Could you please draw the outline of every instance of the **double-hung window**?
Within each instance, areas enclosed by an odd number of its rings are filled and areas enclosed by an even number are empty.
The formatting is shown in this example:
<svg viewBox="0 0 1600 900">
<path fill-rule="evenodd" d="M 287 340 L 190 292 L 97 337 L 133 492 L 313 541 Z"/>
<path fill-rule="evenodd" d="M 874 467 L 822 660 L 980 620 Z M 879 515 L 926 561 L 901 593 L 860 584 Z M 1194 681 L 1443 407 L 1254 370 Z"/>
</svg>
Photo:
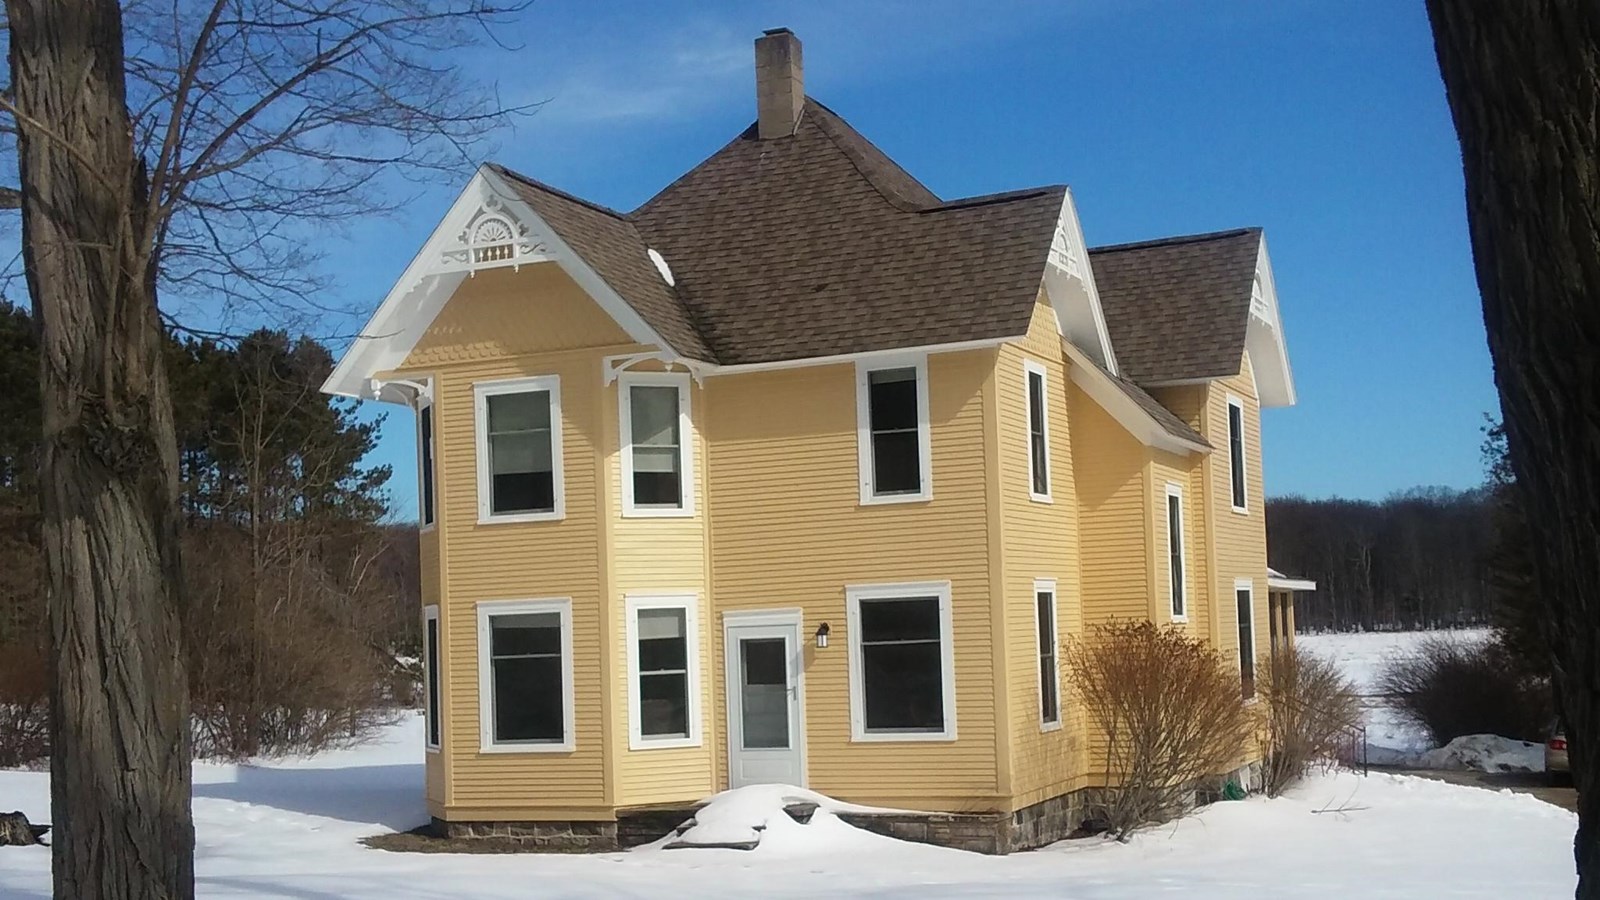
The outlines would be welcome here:
<svg viewBox="0 0 1600 900">
<path fill-rule="evenodd" d="M 1035 501 L 1050 502 L 1050 485 L 1046 377 L 1045 368 L 1030 360 L 1024 362 L 1028 427 L 1028 467 L 1030 482 L 1030 495 Z"/>
<path fill-rule="evenodd" d="M 624 373 L 619 380 L 619 395 L 624 514 L 630 516 L 653 516 L 693 515 L 693 486 L 688 374 Z"/>
<path fill-rule="evenodd" d="M 419 489 L 419 509 L 422 529 L 433 526 L 435 519 L 435 428 L 432 398 L 425 394 L 417 398 Z"/>
<path fill-rule="evenodd" d="M 1248 700 L 1255 696 L 1255 649 L 1253 625 L 1253 582 L 1248 579 L 1240 579 L 1235 582 L 1242 698 Z"/>
<path fill-rule="evenodd" d="M 1243 400 L 1230 394 L 1227 398 L 1227 410 L 1231 500 L 1233 510 L 1240 513 L 1247 512 L 1247 492 L 1244 429 L 1244 409 Z"/>
<path fill-rule="evenodd" d="M 698 746 L 701 739 L 699 719 L 699 661 L 696 598 L 691 595 L 628 597 L 626 602 L 628 653 L 630 681 L 630 749 Z"/>
<path fill-rule="evenodd" d="M 1176 621 L 1186 620 L 1186 561 L 1184 545 L 1183 500 L 1182 488 L 1177 484 L 1169 483 L 1166 488 L 1166 524 L 1169 564 L 1169 593 L 1171 617 Z"/>
<path fill-rule="evenodd" d="M 931 498 L 931 444 L 926 357 L 919 357 L 892 363 L 860 362 L 857 367 L 858 446 L 862 504 L 926 500 Z"/>
<path fill-rule="evenodd" d="M 1034 593 L 1038 647 L 1040 719 L 1042 729 L 1049 730 L 1060 726 L 1059 674 L 1058 659 L 1059 654 L 1056 607 L 1056 589 L 1054 581 L 1042 579 L 1035 582 Z"/>
<path fill-rule="evenodd" d="M 439 608 L 435 604 L 424 608 L 424 655 L 426 748 L 438 749 L 441 743 L 440 702 L 441 691 L 439 667 L 440 638 L 439 629 Z"/>
<path fill-rule="evenodd" d="M 479 516 L 481 522 L 553 520 L 561 518 L 564 512 L 559 378 L 554 375 L 530 378 L 478 383 L 475 387 Z"/>
<path fill-rule="evenodd" d="M 570 599 L 518 601 L 487 601 L 477 604 L 481 736 L 483 752 L 562 752 L 574 750 L 573 667 Z"/>
<path fill-rule="evenodd" d="M 950 585 L 946 582 L 858 586 L 847 587 L 852 723 L 852 739 L 858 741 L 953 740 L 956 736 Z"/>
</svg>

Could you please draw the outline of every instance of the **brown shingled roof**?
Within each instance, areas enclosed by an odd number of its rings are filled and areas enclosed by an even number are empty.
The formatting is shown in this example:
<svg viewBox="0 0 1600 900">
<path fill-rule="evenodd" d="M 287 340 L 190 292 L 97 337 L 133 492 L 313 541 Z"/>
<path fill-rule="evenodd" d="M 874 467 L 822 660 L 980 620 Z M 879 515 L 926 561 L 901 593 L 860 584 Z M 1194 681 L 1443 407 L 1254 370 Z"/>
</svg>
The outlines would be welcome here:
<svg viewBox="0 0 1600 900">
<path fill-rule="evenodd" d="M 1237 375 L 1244 351 L 1253 282 L 1261 238 L 1259 227 L 1089 249 L 1089 257 L 1121 375 L 1146 384 Z"/>
<path fill-rule="evenodd" d="M 1126 394 L 1161 426 L 1170 435 L 1202 447 L 1211 447 L 1208 441 L 1188 424 L 1147 392 L 1132 381 L 1106 372 L 1107 376 Z"/>
</svg>

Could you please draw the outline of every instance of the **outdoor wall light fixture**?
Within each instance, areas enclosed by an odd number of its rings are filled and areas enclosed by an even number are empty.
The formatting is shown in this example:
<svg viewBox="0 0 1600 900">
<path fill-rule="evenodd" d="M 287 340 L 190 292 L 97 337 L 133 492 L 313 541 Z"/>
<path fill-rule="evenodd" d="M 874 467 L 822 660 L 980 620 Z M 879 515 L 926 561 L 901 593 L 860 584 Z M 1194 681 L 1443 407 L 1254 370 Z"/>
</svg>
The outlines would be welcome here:
<svg viewBox="0 0 1600 900">
<path fill-rule="evenodd" d="M 827 648 L 828 642 L 830 631 L 829 623 L 825 622 L 820 624 L 815 633 L 816 646 L 819 648 Z"/>
</svg>

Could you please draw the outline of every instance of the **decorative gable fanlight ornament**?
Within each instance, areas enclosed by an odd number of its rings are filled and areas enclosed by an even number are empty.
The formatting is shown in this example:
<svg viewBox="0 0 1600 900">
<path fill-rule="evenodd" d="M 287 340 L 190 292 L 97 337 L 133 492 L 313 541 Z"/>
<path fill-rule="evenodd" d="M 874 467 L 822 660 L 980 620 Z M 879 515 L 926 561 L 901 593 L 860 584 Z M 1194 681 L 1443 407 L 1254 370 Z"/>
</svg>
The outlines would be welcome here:
<svg viewBox="0 0 1600 900">
<path fill-rule="evenodd" d="M 1074 244 L 1072 236 L 1069 232 L 1068 225 L 1064 217 L 1057 222 L 1048 258 L 1049 263 L 1073 278 L 1082 278 L 1082 264 L 1080 263 L 1079 250 Z"/>
<path fill-rule="evenodd" d="M 490 192 L 441 254 L 438 272 L 464 271 L 470 274 L 482 269 L 504 266 L 518 267 L 523 264 L 545 261 L 551 258 L 546 244 L 510 212 L 500 198 Z"/>
</svg>

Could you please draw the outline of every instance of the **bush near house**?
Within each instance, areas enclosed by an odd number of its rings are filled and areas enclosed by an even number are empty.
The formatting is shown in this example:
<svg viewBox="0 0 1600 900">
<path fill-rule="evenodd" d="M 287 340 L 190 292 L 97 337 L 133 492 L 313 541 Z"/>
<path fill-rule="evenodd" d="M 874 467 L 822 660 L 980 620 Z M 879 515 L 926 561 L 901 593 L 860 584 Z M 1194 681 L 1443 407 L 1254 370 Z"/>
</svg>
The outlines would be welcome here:
<svg viewBox="0 0 1600 900">
<path fill-rule="evenodd" d="M 1262 776 L 1267 795 L 1276 797 L 1316 766 L 1332 765 L 1362 720 L 1361 700 L 1355 688 L 1334 663 L 1294 646 L 1276 654 L 1267 670 L 1261 691 L 1267 714 L 1267 743 Z"/>
<path fill-rule="evenodd" d="M 1439 747 L 1462 735 L 1491 734 L 1527 741 L 1543 741 L 1554 715 L 1550 687 L 1546 680 L 1526 673 L 1498 637 L 1485 642 L 1456 637 L 1434 637 L 1421 642 L 1413 654 L 1388 660 L 1380 671 L 1377 684 L 1404 720 L 1425 730 Z"/>
<path fill-rule="evenodd" d="M 1204 641 L 1147 621 L 1115 621 L 1091 627 L 1087 635 L 1070 643 L 1064 660 L 1070 680 L 1082 701 L 1092 727 L 1103 737 L 1107 791 L 1103 812 L 1108 832 L 1122 841 L 1140 826 L 1162 822 L 1187 812 L 1193 805 L 1198 785 L 1238 765 L 1254 727 L 1253 717 L 1242 703 L 1238 671 Z"/>
</svg>

